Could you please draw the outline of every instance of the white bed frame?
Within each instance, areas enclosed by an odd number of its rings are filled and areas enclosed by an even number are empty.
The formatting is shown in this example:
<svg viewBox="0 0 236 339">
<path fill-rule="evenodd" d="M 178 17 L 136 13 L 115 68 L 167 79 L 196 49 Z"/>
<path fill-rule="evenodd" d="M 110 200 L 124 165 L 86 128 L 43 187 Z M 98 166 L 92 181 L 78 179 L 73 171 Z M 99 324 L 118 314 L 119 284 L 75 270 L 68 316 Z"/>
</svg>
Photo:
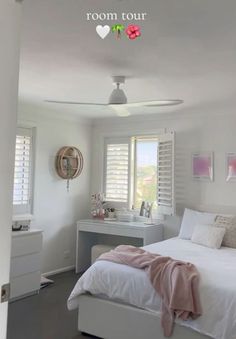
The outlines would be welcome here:
<svg viewBox="0 0 236 339">
<path fill-rule="evenodd" d="M 79 331 L 94 335 L 106 339 L 167 339 L 164 336 L 159 317 L 154 313 L 128 305 L 95 297 L 90 295 L 81 295 L 79 298 L 79 304 L 78 327 Z M 175 324 L 173 335 L 170 337 L 173 339 L 209 339 L 210 337 L 197 332 L 189 328 Z M 235 206 L 210 206 L 203 205 L 191 207 L 201 211 L 206 211 L 214 213 L 232 214 L 236 215 Z"/>
<path fill-rule="evenodd" d="M 155 313 L 151 312 L 131 306 L 85 294 L 80 296 L 79 301 L 78 330 L 82 332 L 106 339 L 167 339 L 164 336 L 159 317 Z M 170 337 L 173 339 L 205 339 L 210 338 L 189 328 L 175 324 L 173 335 Z"/>
</svg>

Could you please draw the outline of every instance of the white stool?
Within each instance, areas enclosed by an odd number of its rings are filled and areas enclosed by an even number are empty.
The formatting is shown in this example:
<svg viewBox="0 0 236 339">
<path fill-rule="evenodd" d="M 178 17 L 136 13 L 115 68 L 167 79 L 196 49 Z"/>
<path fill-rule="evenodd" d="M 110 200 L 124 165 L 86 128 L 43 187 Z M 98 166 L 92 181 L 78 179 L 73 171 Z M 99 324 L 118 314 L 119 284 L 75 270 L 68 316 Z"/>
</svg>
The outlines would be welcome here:
<svg viewBox="0 0 236 339">
<path fill-rule="evenodd" d="M 96 244 L 98 245 L 94 245 L 91 250 L 91 264 L 93 264 L 100 255 L 109 251 L 115 248 L 115 246 L 100 244 Z"/>
</svg>

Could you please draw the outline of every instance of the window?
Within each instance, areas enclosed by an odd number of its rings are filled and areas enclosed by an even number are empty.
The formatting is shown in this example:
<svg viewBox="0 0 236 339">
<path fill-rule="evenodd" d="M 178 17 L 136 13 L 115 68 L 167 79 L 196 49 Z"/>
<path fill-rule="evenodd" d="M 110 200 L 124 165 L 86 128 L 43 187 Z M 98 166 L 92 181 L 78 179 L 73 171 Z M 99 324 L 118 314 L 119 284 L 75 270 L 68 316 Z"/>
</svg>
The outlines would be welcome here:
<svg viewBox="0 0 236 339">
<path fill-rule="evenodd" d="M 24 214 L 32 212 L 32 187 L 33 165 L 33 157 L 32 152 L 33 142 L 32 129 L 28 128 L 18 128 L 16 137 L 15 158 L 14 182 L 13 201 L 13 214 Z"/>
<path fill-rule="evenodd" d="M 135 151 L 134 164 L 134 208 L 140 208 L 142 201 L 156 202 L 157 188 L 157 154 L 158 142 L 157 138 L 134 138 Z"/>
<path fill-rule="evenodd" d="M 175 212 L 175 206 L 174 183 L 174 133 L 169 134 L 164 134 L 159 136 L 158 153 L 157 151 L 158 157 L 157 178 L 158 182 L 157 189 L 157 201 L 158 209 L 161 214 L 168 215 L 173 215 Z"/>
<path fill-rule="evenodd" d="M 154 208 L 158 208 L 158 212 L 169 215 L 174 214 L 174 133 L 157 136 L 147 136 L 111 139 L 107 139 L 105 143 L 105 178 L 104 185 L 106 200 L 115 203 L 120 203 L 120 206 L 131 208 L 132 204 L 136 210 L 140 208 L 142 201 L 154 202 Z"/>
<path fill-rule="evenodd" d="M 111 142 L 106 144 L 106 200 L 127 203 L 128 201 L 129 172 L 129 142 L 120 140 L 119 143 Z"/>
</svg>

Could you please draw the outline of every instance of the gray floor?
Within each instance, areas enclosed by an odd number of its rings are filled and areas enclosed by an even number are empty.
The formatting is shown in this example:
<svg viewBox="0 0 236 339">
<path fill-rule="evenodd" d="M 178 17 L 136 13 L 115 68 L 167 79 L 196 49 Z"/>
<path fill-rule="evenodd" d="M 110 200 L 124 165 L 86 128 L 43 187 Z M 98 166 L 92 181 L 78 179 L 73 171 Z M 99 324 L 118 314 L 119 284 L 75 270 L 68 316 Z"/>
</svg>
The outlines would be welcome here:
<svg viewBox="0 0 236 339">
<path fill-rule="evenodd" d="M 54 285 L 47 287 L 40 291 L 39 295 L 32 296 L 9 304 L 8 333 L 7 339 L 77 339 L 81 338 L 86 339 L 93 337 L 88 336 L 84 336 L 77 331 L 77 311 L 68 311 L 66 307 L 66 301 L 73 287 L 78 279 L 78 275 L 73 272 L 69 272 L 50 277 L 55 281 Z"/>
</svg>

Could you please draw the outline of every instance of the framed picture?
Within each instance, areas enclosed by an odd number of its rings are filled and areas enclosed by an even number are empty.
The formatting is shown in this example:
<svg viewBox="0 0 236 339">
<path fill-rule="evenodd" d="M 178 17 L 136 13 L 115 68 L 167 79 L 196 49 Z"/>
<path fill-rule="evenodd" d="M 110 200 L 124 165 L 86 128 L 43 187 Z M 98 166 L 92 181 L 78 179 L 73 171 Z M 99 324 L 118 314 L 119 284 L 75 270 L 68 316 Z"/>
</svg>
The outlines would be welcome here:
<svg viewBox="0 0 236 339">
<path fill-rule="evenodd" d="M 201 153 L 196 153 L 192 154 L 192 171 L 193 179 L 200 180 L 209 181 L 213 181 L 213 152 L 199 152 Z"/>
<path fill-rule="evenodd" d="M 226 156 L 226 181 L 236 181 L 236 153 L 227 153 Z"/>
</svg>

